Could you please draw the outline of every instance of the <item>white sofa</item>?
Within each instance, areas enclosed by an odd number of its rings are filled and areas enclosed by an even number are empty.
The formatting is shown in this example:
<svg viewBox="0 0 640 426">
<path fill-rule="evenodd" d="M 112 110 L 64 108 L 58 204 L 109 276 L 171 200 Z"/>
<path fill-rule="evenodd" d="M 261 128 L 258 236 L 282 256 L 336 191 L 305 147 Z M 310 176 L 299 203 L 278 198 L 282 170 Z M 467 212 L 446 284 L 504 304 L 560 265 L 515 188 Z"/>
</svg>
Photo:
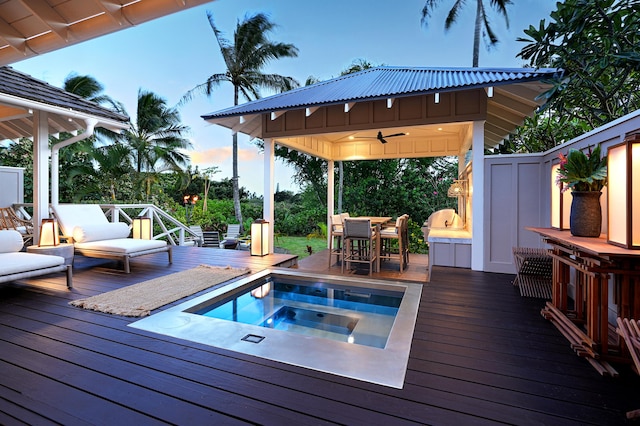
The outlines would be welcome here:
<svg viewBox="0 0 640 426">
<path fill-rule="evenodd" d="M 72 288 L 72 265 L 65 265 L 65 259 L 59 256 L 39 254 L 22 252 L 23 244 L 23 238 L 19 231 L 12 230 L 0 230 L 0 283 L 12 281 L 58 272 L 66 271 L 67 287 Z"/>
<path fill-rule="evenodd" d="M 128 224 L 121 222 L 109 222 L 100 206 L 96 204 L 59 204 L 52 207 L 55 216 L 58 220 L 62 234 L 73 243 L 75 252 L 87 257 L 93 257 L 123 260 L 125 273 L 130 273 L 130 259 L 139 256 L 161 252 L 167 252 L 169 263 L 172 263 L 172 246 L 161 240 L 149 240 L 128 238 L 130 231 Z"/>
</svg>

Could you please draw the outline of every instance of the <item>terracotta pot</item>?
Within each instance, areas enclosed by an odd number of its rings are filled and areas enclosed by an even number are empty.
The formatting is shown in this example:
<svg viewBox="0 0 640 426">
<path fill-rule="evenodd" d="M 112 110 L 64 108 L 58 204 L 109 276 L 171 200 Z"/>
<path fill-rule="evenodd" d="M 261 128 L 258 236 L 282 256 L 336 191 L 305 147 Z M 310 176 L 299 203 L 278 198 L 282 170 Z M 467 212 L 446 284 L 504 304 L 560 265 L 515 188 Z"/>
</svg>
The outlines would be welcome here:
<svg viewBox="0 0 640 426">
<path fill-rule="evenodd" d="M 573 198 L 570 213 L 570 230 L 572 235 L 583 237 L 599 237 L 601 232 L 602 212 L 600 202 L 601 192 L 572 191 Z"/>
</svg>

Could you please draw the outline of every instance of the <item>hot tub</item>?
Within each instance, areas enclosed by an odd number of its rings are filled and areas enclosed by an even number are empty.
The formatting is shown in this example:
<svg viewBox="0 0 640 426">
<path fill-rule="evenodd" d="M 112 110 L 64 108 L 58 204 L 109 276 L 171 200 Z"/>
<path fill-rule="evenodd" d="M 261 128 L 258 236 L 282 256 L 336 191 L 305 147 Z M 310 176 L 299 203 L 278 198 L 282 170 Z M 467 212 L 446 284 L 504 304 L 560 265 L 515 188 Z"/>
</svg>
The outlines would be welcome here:
<svg viewBox="0 0 640 426">
<path fill-rule="evenodd" d="M 397 388 L 402 388 L 422 289 L 422 285 L 360 278 L 304 273 L 291 269 L 273 268 L 251 275 L 131 324 L 135 328 L 317 370 Z"/>
</svg>

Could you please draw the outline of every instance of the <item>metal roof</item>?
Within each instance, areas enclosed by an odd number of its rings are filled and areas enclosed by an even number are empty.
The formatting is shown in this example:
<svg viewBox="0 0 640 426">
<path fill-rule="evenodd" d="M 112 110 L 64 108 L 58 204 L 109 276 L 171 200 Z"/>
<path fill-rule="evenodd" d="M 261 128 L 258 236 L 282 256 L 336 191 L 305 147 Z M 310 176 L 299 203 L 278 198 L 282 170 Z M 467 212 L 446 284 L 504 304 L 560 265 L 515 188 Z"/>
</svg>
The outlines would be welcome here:
<svg viewBox="0 0 640 426">
<path fill-rule="evenodd" d="M 32 136 L 34 131 L 33 122 L 33 110 L 40 110 L 49 112 L 49 133 L 72 132 L 86 128 L 86 118 L 92 118 L 98 121 L 98 126 L 116 129 L 128 127 L 128 117 L 56 87 L 9 67 L 0 67 L 0 139 L 11 139 Z"/>
<path fill-rule="evenodd" d="M 349 102 L 380 99 L 440 92 L 499 86 L 504 85 L 539 81 L 559 75 L 562 72 L 556 69 L 508 68 L 425 68 L 381 66 L 350 74 L 253 101 L 237 106 L 206 114 L 201 117 L 206 120 L 218 118 L 327 105 Z"/>
</svg>

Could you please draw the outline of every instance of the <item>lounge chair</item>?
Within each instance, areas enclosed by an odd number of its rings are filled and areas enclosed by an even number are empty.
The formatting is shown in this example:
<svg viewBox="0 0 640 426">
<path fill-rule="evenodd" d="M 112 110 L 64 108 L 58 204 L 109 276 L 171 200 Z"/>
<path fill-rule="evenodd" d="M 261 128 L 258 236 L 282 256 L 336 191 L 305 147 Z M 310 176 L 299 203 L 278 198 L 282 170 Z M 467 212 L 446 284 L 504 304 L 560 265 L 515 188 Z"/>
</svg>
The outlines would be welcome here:
<svg viewBox="0 0 640 426">
<path fill-rule="evenodd" d="M 203 237 L 203 231 L 200 225 L 193 225 L 189 227 L 190 231 L 195 235 L 190 235 L 189 240 L 188 242 L 192 243 L 195 246 L 202 246 L 204 238 Z"/>
<path fill-rule="evenodd" d="M 48 274 L 65 271 L 67 276 L 67 288 L 72 289 L 72 266 L 65 264 L 65 259 L 61 256 L 27 253 L 21 251 L 23 247 L 23 238 L 21 233 L 15 230 L 0 230 L 0 283 L 6 282 Z"/>
<path fill-rule="evenodd" d="M 167 251 L 169 263 L 172 263 L 172 246 L 161 240 L 149 240 L 128 238 L 130 232 L 128 224 L 121 222 L 110 223 L 98 204 L 61 204 L 52 207 L 55 216 L 58 220 L 62 234 L 74 244 L 75 252 L 86 257 L 92 257 L 122 260 L 124 264 L 124 273 L 130 273 L 130 258 Z"/>
<path fill-rule="evenodd" d="M 240 224 L 228 224 L 226 233 L 223 236 L 223 240 L 219 243 L 220 248 L 235 249 L 238 245 L 238 241 L 240 237 Z"/>
</svg>

